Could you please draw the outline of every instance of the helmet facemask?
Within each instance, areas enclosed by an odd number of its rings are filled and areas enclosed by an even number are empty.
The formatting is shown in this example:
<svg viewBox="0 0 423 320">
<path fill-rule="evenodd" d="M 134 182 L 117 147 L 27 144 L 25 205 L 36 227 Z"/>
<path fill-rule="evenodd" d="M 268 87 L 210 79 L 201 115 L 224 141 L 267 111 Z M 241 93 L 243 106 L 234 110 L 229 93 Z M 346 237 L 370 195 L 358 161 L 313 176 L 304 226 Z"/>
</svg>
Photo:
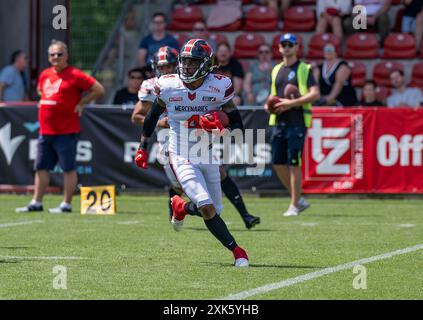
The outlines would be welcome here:
<svg viewBox="0 0 423 320">
<path fill-rule="evenodd" d="M 177 70 L 180 77 L 183 82 L 187 83 L 191 83 L 204 77 L 210 72 L 211 62 L 210 57 L 206 57 L 202 59 L 195 58 L 191 57 L 187 57 L 179 56 L 178 61 L 179 61 Z"/>
</svg>

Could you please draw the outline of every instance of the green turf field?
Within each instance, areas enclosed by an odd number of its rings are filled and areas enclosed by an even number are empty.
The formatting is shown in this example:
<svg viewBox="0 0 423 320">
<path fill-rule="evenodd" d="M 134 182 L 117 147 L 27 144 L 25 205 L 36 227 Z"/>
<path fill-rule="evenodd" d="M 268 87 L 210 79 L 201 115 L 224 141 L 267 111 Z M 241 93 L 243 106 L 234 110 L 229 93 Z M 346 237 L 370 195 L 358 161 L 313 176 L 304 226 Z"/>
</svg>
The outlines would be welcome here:
<svg viewBox="0 0 423 320">
<path fill-rule="evenodd" d="M 183 231 L 176 233 L 167 220 L 167 202 L 165 197 L 148 197 L 118 196 L 117 201 L 118 213 L 114 216 L 83 216 L 78 213 L 59 215 L 44 213 L 16 214 L 13 208 L 27 204 L 31 196 L 0 195 L 0 299 L 209 299 L 222 298 L 272 283 L 278 282 L 357 260 L 423 244 L 423 200 L 375 200 L 311 199 L 312 207 L 299 217 L 282 217 L 281 212 L 288 206 L 288 199 L 245 197 L 250 212 L 262 218 L 262 223 L 251 231 L 246 230 L 236 211 L 225 199 L 223 216 L 238 243 L 248 250 L 251 266 L 247 269 L 232 268 L 233 255 L 219 244 L 206 229 L 200 218 L 187 216 Z M 252 296 L 247 299 L 423 299 L 423 249 L 410 252 L 367 264 L 367 289 L 354 289 L 353 281 L 357 274 L 350 268 Z M 58 265 L 66 267 L 66 289 L 53 289 L 53 283 L 58 283 L 53 268 Z M 48 195 L 44 203 L 45 209 L 58 205 L 61 197 Z M 79 211 L 79 197 L 74 199 L 74 211 Z"/>
</svg>

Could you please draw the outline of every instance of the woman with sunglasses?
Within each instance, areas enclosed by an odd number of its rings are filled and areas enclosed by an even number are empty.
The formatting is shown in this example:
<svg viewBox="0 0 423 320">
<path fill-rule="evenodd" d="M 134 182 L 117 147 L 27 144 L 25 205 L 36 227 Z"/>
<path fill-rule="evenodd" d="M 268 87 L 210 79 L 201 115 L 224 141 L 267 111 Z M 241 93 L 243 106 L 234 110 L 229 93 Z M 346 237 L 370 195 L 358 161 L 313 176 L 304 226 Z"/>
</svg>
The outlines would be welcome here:
<svg viewBox="0 0 423 320">
<path fill-rule="evenodd" d="M 338 58 L 335 47 L 330 43 L 325 45 L 324 50 L 324 62 L 319 67 L 314 70 L 315 79 L 318 79 L 320 89 L 322 96 L 319 102 L 320 105 L 353 106 L 357 105 L 357 100 L 356 93 L 351 81 L 351 69 L 346 61 Z"/>
<path fill-rule="evenodd" d="M 244 80 L 244 84 L 245 104 L 250 105 L 263 105 L 269 93 L 271 84 L 271 78 L 270 74 L 273 67 L 271 47 L 267 44 L 262 44 L 258 49 L 258 57 L 257 62 L 251 64 L 245 76 Z"/>
</svg>

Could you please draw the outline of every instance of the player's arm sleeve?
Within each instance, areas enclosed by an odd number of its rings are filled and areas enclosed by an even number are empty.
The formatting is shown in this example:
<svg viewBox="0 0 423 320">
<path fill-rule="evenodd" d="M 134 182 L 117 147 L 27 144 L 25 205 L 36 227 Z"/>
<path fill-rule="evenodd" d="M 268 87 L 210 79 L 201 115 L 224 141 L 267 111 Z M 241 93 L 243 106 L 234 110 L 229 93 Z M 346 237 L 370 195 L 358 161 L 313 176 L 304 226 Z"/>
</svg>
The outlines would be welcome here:
<svg viewBox="0 0 423 320">
<path fill-rule="evenodd" d="M 318 85 L 313 74 L 313 72 L 311 72 L 311 69 L 308 75 L 307 84 L 308 88 L 315 86 L 319 86 Z"/>
<path fill-rule="evenodd" d="M 239 129 L 243 131 L 244 131 L 244 128 L 241 116 L 239 111 L 231 99 L 230 101 L 226 102 L 222 107 L 222 109 L 228 116 L 230 124 L 230 129 L 232 130 Z"/>
<path fill-rule="evenodd" d="M 138 97 L 140 101 L 145 101 L 153 103 L 155 101 L 156 97 L 154 93 L 154 83 L 148 80 L 145 80 L 141 85 L 139 90 L 138 93 Z"/>
<path fill-rule="evenodd" d="M 235 92 L 234 87 L 232 82 L 229 77 L 225 77 L 220 81 L 223 81 L 224 88 L 224 92 L 222 100 L 222 106 L 226 104 L 229 101 L 233 99 Z"/>
<path fill-rule="evenodd" d="M 144 124 L 142 132 L 142 136 L 146 138 L 150 138 L 153 133 L 159 119 L 161 115 L 166 109 L 166 108 L 163 102 L 158 98 L 154 101 L 154 102 L 150 110 L 147 114 L 144 120 Z"/>
</svg>

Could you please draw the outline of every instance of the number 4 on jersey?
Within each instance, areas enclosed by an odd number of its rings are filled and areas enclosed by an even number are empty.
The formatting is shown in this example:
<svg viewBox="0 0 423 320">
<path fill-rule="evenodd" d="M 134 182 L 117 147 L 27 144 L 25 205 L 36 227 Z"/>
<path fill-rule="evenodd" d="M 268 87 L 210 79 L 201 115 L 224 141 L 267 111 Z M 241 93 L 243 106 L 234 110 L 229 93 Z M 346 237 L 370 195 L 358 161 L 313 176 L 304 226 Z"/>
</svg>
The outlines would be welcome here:
<svg viewBox="0 0 423 320">
<path fill-rule="evenodd" d="M 194 129 L 194 128 L 201 129 L 200 120 L 200 116 L 198 115 L 192 115 L 186 122 L 186 124 L 185 124 L 187 128 Z"/>
</svg>

